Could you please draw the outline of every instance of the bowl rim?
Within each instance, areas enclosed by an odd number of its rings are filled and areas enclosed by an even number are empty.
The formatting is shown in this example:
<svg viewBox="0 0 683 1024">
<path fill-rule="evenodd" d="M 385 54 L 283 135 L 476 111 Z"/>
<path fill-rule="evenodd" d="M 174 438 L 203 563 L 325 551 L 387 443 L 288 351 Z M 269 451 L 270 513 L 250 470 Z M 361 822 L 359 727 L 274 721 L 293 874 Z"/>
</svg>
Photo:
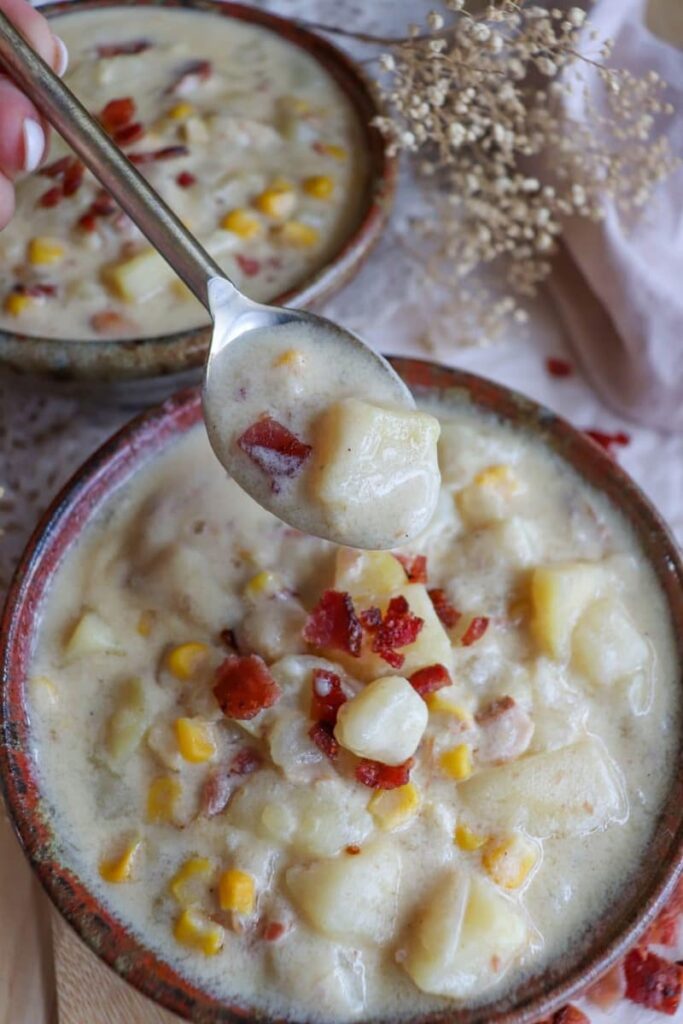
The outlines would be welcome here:
<svg viewBox="0 0 683 1024">
<path fill-rule="evenodd" d="M 236 1024 L 243 1021 L 276 1024 L 276 1018 L 219 1000 L 184 978 L 121 923 L 59 859 L 56 842 L 32 764 L 29 721 L 25 700 L 29 661 L 41 600 L 59 563 L 89 519 L 147 462 L 202 420 L 199 389 L 190 387 L 132 419 L 84 462 L 48 507 L 26 545 L 8 592 L 0 624 L 0 779 L 15 832 L 34 871 L 58 910 L 96 954 L 144 994 L 180 1016 L 207 1024 Z M 593 922 L 577 939 L 579 952 L 555 959 L 496 1001 L 406 1017 L 406 1024 L 534 1024 L 578 996 L 632 946 L 660 912 L 683 873 L 683 718 L 679 719 L 679 750 L 670 791 L 656 822 L 647 853 L 625 890 L 598 922 Z M 628 521 L 665 597 L 674 628 L 683 683 L 683 560 L 661 516 L 623 469 L 592 440 L 546 408 L 508 388 L 469 373 L 419 359 L 390 357 L 393 364 L 419 398 L 463 401 L 533 435 L 576 470 L 583 480 L 606 496 Z M 377 1024 L 388 1024 L 387 1018 L 374 1018 Z"/>
<path fill-rule="evenodd" d="M 391 154 L 379 130 L 370 123 L 372 118 L 383 115 L 385 107 L 377 86 L 353 57 L 299 20 L 232 0 L 52 0 L 39 8 L 48 19 L 104 9 L 144 6 L 189 11 L 245 22 L 275 33 L 282 40 L 305 51 L 334 80 L 349 103 L 358 122 L 367 159 L 363 201 L 358 212 L 355 226 L 327 261 L 296 286 L 269 300 L 270 304 L 309 308 L 317 306 L 350 281 L 377 243 L 389 218 L 396 190 L 399 158 Z M 179 373 L 200 366 L 205 358 L 212 328 L 202 325 L 175 332 L 128 339 L 85 339 L 51 338 L 0 328 L 0 364 L 18 372 L 71 378 L 80 377 L 113 381 Z"/>
</svg>

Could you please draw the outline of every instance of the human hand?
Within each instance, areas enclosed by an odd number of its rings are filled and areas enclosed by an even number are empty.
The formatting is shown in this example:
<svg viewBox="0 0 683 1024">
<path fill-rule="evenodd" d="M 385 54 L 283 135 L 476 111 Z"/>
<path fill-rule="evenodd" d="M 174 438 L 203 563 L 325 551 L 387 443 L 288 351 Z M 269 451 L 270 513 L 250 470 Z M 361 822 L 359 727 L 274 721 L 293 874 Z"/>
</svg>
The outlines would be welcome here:
<svg viewBox="0 0 683 1024">
<path fill-rule="evenodd" d="M 0 230 L 8 223 L 14 211 L 14 191 L 12 182 L 18 173 L 36 170 L 47 151 L 47 126 L 35 107 L 7 77 L 0 72 Z M 0 0 L 0 8 L 56 73 L 62 75 L 67 68 L 68 54 L 62 41 L 52 33 L 45 18 L 24 0 Z"/>
</svg>

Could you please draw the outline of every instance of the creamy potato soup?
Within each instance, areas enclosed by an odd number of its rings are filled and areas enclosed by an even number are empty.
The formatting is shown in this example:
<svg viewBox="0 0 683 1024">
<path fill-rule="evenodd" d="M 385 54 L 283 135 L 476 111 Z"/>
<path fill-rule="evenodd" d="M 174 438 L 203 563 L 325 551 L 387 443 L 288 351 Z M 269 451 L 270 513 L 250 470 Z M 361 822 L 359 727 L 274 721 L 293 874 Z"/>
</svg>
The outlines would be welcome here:
<svg viewBox="0 0 683 1024">
<path fill-rule="evenodd" d="M 344 94 L 316 60 L 268 30 L 233 19 L 184 10 L 155 7 L 127 8 L 65 14 L 51 22 L 71 52 L 67 83 L 241 289 L 254 299 L 266 301 L 301 283 L 333 256 L 358 222 L 367 177 L 360 126 Z M 34 335 L 75 339 L 153 336 L 209 323 L 205 311 L 120 209 L 59 138 L 54 138 L 48 164 L 18 184 L 16 217 L 0 236 L 0 327 Z"/>
<path fill-rule="evenodd" d="M 630 530 L 615 509 L 534 441 L 470 410 L 431 409 L 441 420 L 440 457 L 443 480 L 436 515 L 416 542 L 394 552 L 344 549 L 294 531 L 256 505 L 223 473 L 199 427 L 142 468 L 108 503 L 60 565 L 45 600 L 29 686 L 35 755 L 66 861 L 112 912 L 183 975 L 220 997 L 302 1021 L 338 1022 L 369 1018 L 395 1021 L 412 1013 L 490 998 L 562 954 L 623 890 L 645 853 L 670 778 L 679 725 L 678 669 L 666 602 Z"/>
</svg>

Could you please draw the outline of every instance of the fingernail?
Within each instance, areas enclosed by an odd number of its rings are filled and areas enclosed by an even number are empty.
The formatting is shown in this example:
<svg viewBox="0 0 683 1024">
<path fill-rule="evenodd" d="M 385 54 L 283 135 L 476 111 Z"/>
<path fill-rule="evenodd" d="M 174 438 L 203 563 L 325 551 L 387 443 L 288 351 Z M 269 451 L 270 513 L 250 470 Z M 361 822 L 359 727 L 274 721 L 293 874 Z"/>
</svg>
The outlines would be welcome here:
<svg viewBox="0 0 683 1024">
<path fill-rule="evenodd" d="M 39 165 L 45 152 L 46 142 L 46 138 L 42 127 L 36 120 L 26 119 L 23 124 L 22 130 L 24 149 L 24 154 L 23 167 L 26 172 L 33 172 Z"/>
<path fill-rule="evenodd" d="M 55 71 L 58 76 L 63 76 L 67 69 L 69 64 L 69 54 L 66 45 L 60 37 L 54 36 L 55 47 L 56 51 L 55 67 Z"/>
</svg>

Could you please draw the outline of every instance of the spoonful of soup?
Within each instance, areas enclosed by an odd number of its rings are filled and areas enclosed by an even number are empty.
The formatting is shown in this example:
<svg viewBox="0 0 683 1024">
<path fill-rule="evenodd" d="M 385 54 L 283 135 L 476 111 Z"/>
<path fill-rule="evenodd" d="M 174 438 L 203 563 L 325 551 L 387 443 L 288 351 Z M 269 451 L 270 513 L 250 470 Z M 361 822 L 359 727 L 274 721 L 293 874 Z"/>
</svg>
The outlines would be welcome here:
<svg viewBox="0 0 683 1024">
<path fill-rule="evenodd" d="M 436 506 L 440 481 L 436 451 L 439 429 L 438 420 L 417 410 L 410 391 L 386 360 L 352 333 L 315 314 L 256 303 L 240 292 L 96 121 L 0 12 L 0 63 L 213 316 L 214 328 L 203 381 L 203 408 L 208 435 L 216 455 L 237 483 L 263 506 L 297 529 L 350 546 L 375 549 L 393 547 L 408 542 L 428 525 Z"/>
</svg>

